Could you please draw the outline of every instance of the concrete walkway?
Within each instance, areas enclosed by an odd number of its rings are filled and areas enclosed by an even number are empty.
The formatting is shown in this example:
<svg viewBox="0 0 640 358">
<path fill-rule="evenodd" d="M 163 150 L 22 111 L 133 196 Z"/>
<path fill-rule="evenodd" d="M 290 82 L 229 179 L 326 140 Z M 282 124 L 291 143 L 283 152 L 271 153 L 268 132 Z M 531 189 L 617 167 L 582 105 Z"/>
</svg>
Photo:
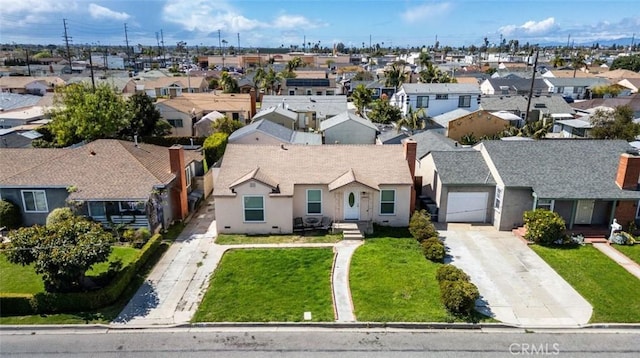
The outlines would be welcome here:
<svg viewBox="0 0 640 358">
<path fill-rule="evenodd" d="M 355 322 L 356 320 L 353 307 L 349 283 L 349 272 L 351 259 L 356 249 L 365 242 L 361 240 L 343 240 L 335 245 L 336 256 L 335 258 L 332 279 L 333 298 L 336 315 L 336 321 L 341 322 Z"/>
<path fill-rule="evenodd" d="M 593 246 L 600 251 L 613 260 L 633 275 L 639 279 L 640 279 L 640 265 L 623 254 L 607 243 L 593 243 Z"/>
<path fill-rule="evenodd" d="M 451 263 L 464 270 L 471 278 L 472 282 L 478 286 L 481 296 L 478 309 L 502 322 L 529 327 L 576 327 L 587 324 L 592 314 L 592 306 L 530 248 L 510 232 L 500 232 L 489 226 L 478 226 L 466 224 L 449 224 L 445 230 L 440 230 L 440 234 L 445 237 L 445 243 L 451 256 Z"/>
</svg>

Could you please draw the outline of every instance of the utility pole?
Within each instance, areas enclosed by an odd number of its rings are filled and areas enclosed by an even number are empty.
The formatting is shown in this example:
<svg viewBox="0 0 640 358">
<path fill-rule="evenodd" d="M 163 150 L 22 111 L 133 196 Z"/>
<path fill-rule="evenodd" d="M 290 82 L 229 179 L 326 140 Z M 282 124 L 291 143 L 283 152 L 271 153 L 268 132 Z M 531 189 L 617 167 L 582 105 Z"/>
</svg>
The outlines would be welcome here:
<svg viewBox="0 0 640 358">
<path fill-rule="evenodd" d="M 108 47 L 105 45 L 103 57 L 104 59 L 104 74 L 105 80 L 107 76 L 108 64 Z"/>
<path fill-rule="evenodd" d="M 166 56 L 165 45 L 163 35 L 163 29 L 161 29 L 160 32 L 162 48 L 163 66 L 166 67 Z"/>
<path fill-rule="evenodd" d="M 237 39 L 238 47 L 236 53 L 238 53 L 239 55 L 240 51 L 240 33 L 237 33 Z"/>
<path fill-rule="evenodd" d="M 303 35 L 303 52 L 307 53 L 306 52 L 306 35 Z"/>
<path fill-rule="evenodd" d="M 568 34 L 567 46 L 567 50 L 568 50 L 570 45 L 570 40 L 571 36 L 572 35 Z"/>
<path fill-rule="evenodd" d="M 372 36 L 370 33 L 369 40 L 369 50 L 372 51 Z"/>
<path fill-rule="evenodd" d="M 219 43 L 220 55 L 222 55 L 222 48 L 221 35 L 221 31 L 219 28 L 218 33 Z"/>
<path fill-rule="evenodd" d="M 92 54 L 91 47 L 89 47 L 89 56 L 90 68 L 92 87 L 92 88 L 95 93 L 95 82 L 93 65 L 92 60 Z"/>
<path fill-rule="evenodd" d="M 159 57 L 160 54 L 160 43 L 159 34 L 160 33 L 156 32 L 157 48 L 157 53 Z M 151 67 L 151 64 L 150 65 Z"/>
<path fill-rule="evenodd" d="M 126 47 L 127 59 L 127 66 L 131 66 L 131 58 L 129 45 L 128 38 L 127 27 L 127 23 L 124 24 L 125 38 Z"/>
<path fill-rule="evenodd" d="M 70 73 L 72 72 L 72 68 L 71 57 L 69 41 L 70 41 L 71 37 L 68 36 L 66 19 L 63 19 L 64 31 L 64 35 L 63 37 L 65 41 L 67 57 L 69 68 Z"/>
<path fill-rule="evenodd" d="M 26 58 L 26 62 L 28 70 L 28 76 L 31 76 L 30 66 L 29 59 L 29 50 L 27 49 L 25 49 Z"/>
<path fill-rule="evenodd" d="M 529 116 L 531 104 L 531 102 L 533 95 L 533 90 L 538 61 L 539 49 L 536 49 L 536 54 L 534 62 L 533 71 L 530 87 L 529 95 L 527 103 L 526 116 L 524 121 L 529 122 Z"/>
</svg>

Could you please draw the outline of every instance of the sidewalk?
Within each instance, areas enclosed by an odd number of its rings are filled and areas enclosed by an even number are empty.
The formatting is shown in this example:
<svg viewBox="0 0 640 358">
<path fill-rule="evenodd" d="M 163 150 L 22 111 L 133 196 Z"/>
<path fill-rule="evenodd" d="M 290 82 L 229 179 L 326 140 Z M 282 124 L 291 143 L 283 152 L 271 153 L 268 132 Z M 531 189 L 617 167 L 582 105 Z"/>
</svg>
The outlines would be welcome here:
<svg viewBox="0 0 640 358">
<path fill-rule="evenodd" d="M 343 240 L 335 245 L 336 254 L 332 276 L 332 285 L 334 304 L 337 317 L 336 322 L 355 322 L 356 320 L 354 313 L 349 283 L 349 272 L 351 259 L 356 249 L 365 242 L 361 240 Z"/>
<path fill-rule="evenodd" d="M 639 279 L 640 279 L 640 265 L 629 258 L 614 248 L 607 243 L 593 243 L 593 246 L 607 256 L 613 260 L 633 275 Z"/>
</svg>

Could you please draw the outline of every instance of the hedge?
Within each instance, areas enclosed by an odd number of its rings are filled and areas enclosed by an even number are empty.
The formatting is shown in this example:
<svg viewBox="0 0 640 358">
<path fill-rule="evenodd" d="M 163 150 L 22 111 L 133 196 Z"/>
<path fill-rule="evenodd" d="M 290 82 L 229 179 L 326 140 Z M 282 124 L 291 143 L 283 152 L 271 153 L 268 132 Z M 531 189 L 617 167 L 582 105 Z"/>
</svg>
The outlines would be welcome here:
<svg viewBox="0 0 640 358">
<path fill-rule="evenodd" d="M 162 242 L 162 235 L 154 235 L 140 250 L 135 260 L 119 272 L 107 286 L 94 291 L 67 293 L 58 293 L 42 292 L 34 295 L 24 294 L 0 293 L 0 315 L 6 316 L 11 315 L 20 315 L 50 313 L 76 312 L 93 310 L 110 305 L 118 299 L 144 265 L 148 262 L 149 258 L 157 251 Z"/>
<path fill-rule="evenodd" d="M 475 302 L 480 296 L 477 288 L 470 280 L 469 276 L 462 270 L 450 264 L 446 264 L 437 269 L 436 278 L 439 281 L 441 300 L 444 305 L 451 313 L 459 315 L 470 315 L 475 306 Z"/>
</svg>

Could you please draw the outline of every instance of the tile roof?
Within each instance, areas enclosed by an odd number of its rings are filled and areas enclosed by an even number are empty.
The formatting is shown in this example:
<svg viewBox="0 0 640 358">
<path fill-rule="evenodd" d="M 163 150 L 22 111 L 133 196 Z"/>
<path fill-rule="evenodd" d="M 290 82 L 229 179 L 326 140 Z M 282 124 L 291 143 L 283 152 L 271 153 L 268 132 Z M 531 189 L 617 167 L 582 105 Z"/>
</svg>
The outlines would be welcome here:
<svg viewBox="0 0 640 358">
<path fill-rule="evenodd" d="M 447 151 L 441 152 L 437 151 L 431 152 L 438 175 L 442 183 L 448 185 L 496 185 L 495 181 L 480 152 L 472 149 L 467 151 Z"/>
<path fill-rule="evenodd" d="M 478 145 L 484 147 L 504 184 L 509 187 L 532 188 L 538 197 L 554 199 L 640 199 L 640 191 L 621 190 L 615 183 L 620 155 L 632 147 L 624 140 L 540 140 L 538 141 L 485 141 Z"/>
<path fill-rule="evenodd" d="M 229 144 L 226 148 L 219 174 L 215 184 L 214 196 L 224 196 L 233 195 L 230 189 L 231 185 L 257 168 L 266 176 L 278 183 L 281 195 L 292 195 L 296 184 L 338 185 L 348 180 L 345 174 L 352 170 L 355 179 L 375 188 L 385 184 L 411 185 L 412 181 L 402 146 L 398 145 L 328 145 L 316 146 L 290 145 L 282 146 Z"/>
<path fill-rule="evenodd" d="M 323 131 L 347 121 L 353 121 L 365 127 L 373 130 L 378 132 L 378 129 L 371 121 L 361 117 L 349 111 L 346 111 L 325 120 L 321 122 L 320 126 L 320 130 Z"/>
<path fill-rule="evenodd" d="M 0 175 L 0 186 L 19 187 L 67 187 L 74 186 L 78 189 L 69 195 L 69 200 L 102 200 L 147 199 L 154 186 L 169 184 L 175 177 L 169 167 L 169 148 L 141 143 L 136 147 L 133 142 L 118 140 L 103 139 L 70 149 L 0 149 L 0 165 L 3 169 Z M 185 150 L 185 163 L 203 159 L 200 154 Z"/>
</svg>

